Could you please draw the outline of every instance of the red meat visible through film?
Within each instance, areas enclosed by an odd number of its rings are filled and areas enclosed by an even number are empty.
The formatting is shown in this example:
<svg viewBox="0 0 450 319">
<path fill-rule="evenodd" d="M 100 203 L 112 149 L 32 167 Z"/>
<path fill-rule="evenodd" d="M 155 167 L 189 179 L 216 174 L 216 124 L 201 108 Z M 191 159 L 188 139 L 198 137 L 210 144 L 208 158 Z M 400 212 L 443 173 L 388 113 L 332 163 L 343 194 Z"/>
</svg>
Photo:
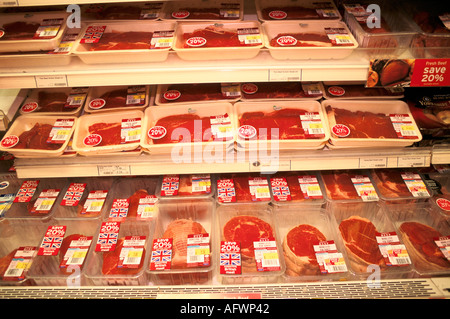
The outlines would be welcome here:
<svg viewBox="0 0 450 319">
<path fill-rule="evenodd" d="M 54 125 L 36 123 L 30 130 L 22 132 L 19 136 L 19 142 L 13 147 L 16 149 L 32 149 L 51 150 L 55 150 L 60 148 L 62 144 L 47 143 L 50 133 Z"/>
<path fill-rule="evenodd" d="M 153 34 L 152 32 L 133 32 L 111 32 L 110 33 L 104 32 L 98 43 L 90 43 L 84 45 L 91 51 L 116 50 L 131 50 L 146 49 L 150 49 L 151 41 Z"/>
<path fill-rule="evenodd" d="M 121 123 L 96 123 L 90 126 L 89 126 L 88 130 L 90 134 L 99 134 L 102 138 L 101 142 L 96 146 L 117 145 L 121 143 Z"/>
</svg>

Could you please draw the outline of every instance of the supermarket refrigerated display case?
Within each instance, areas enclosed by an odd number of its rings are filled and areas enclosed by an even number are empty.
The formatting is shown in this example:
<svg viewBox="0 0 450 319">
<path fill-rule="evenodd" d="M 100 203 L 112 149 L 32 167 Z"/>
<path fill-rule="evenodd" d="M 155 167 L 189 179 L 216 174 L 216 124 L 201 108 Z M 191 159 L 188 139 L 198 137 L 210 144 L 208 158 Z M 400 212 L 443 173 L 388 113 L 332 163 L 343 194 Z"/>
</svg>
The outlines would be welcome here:
<svg viewBox="0 0 450 319">
<path fill-rule="evenodd" d="M 360 50 L 342 61 L 331 60 L 315 62 L 311 61 L 276 61 L 271 58 L 269 52 L 261 52 L 256 58 L 249 61 L 234 61 L 229 64 L 208 61 L 192 62 L 186 64 L 173 54 L 161 65 L 148 64 L 136 66 L 132 63 L 115 66 L 111 65 L 90 67 L 73 60 L 69 66 L 57 67 L 31 67 L 21 72 L 14 68 L 1 69 L 0 83 L 6 88 L 30 88 L 53 85 L 52 81 L 63 81 L 65 86 L 141 85 L 180 83 L 258 82 L 287 80 L 302 81 L 366 81 L 368 69 L 367 51 Z M 190 293 L 196 293 L 205 297 L 229 293 L 257 292 L 262 298 L 323 297 L 336 298 L 340 296 L 369 298 L 398 297 L 436 297 L 447 296 L 448 278 L 416 278 L 390 280 L 378 287 L 369 288 L 367 282 L 358 281 L 323 283 L 310 283 L 254 285 L 210 285 L 201 288 L 190 286 L 107 287 L 111 297 L 122 297 L 124 293 L 134 296 L 153 298 L 166 295 L 184 295 Z M 272 169 L 270 156 L 257 158 L 248 158 L 230 163 L 166 163 L 167 157 L 147 154 L 136 156 L 115 156 L 86 158 L 74 157 L 64 158 L 17 159 L 15 164 L 19 177 L 50 178 L 72 176 L 76 177 L 114 175 L 150 175 L 178 173 L 205 173 L 263 171 Z M 314 170 L 342 168 L 350 169 L 369 168 L 379 164 L 389 167 L 413 166 L 426 167 L 432 164 L 446 164 L 450 162 L 447 145 L 432 147 L 422 147 L 410 149 L 400 148 L 389 148 L 374 150 L 333 150 L 329 152 L 312 150 L 305 153 L 292 152 L 281 153 L 277 168 L 281 170 Z M 69 288 L 59 287 L 52 291 L 49 287 L 28 288 L 21 290 L 1 289 L 1 293 L 11 297 L 23 295 L 51 296 L 56 291 L 70 297 L 98 297 L 99 290 L 90 286 L 75 290 Z M 161 163 L 167 164 L 163 168 Z"/>
</svg>

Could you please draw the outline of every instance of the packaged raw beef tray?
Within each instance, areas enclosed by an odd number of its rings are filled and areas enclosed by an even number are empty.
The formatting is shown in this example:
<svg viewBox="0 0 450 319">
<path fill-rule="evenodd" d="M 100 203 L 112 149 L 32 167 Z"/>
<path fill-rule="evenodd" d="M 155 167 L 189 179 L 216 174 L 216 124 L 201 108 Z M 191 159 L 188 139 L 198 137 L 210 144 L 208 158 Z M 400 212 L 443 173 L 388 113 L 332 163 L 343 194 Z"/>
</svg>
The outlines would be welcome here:
<svg viewBox="0 0 450 319">
<path fill-rule="evenodd" d="M 82 286 L 86 285 L 86 280 L 82 270 L 86 267 L 86 261 L 90 251 L 94 248 L 94 237 L 97 232 L 99 226 L 99 222 L 95 220 L 67 220 L 65 221 L 53 221 L 47 224 L 47 228 L 41 233 L 41 237 L 37 249 L 36 255 L 28 272 L 27 276 L 39 286 Z"/>
<path fill-rule="evenodd" d="M 385 210 L 378 204 L 375 209 L 343 210 L 336 210 L 331 207 L 327 208 L 333 219 L 335 226 L 347 252 L 349 263 L 349 270 L 353 272 L 358 279 L 367 279 L 369 273 L 375 271 L 380 274 L 382 279 L 393 279 L 410 278 L 413 274 L 412 262 L 408 250 Z"/>
<path fill-rule="evenodd" d="M 3 217 L 5 213 L 9 210 L 24 180 L 17 178 L 16 173 L 11 173 L 4 173 L 0 175 L 0 217 Z"/>
<path fill-rule="evenodd" d="M 260 23 L 256 21 L 245 21 L 241 22 L 178 22 L 174 42 L 173 49 L 182 60 L 219 60 L 242 59 L 250 59 L 259 54 L 260 50 L 264 46 L 264 42 Z"/>
<path fill-rule="evenodd" d="M 304 209 L 294 211 L 290 209 L 281 208 L 276 211 L 279 231 L 286 268 L 283 278 L 286 282 L 313 282 L 347 280 L 353 279 L 353 274 L 349 271 L 346 251 L 340 238 L 337 234 L 333 223 L 328 213 L 319 207 L 305 207 Z"/>
<path fill-rule="evenodd" d="M 11 125 L 0 143 L 0 150 L 13 154 L 16 158 L 51 157 L 57 157 L 63 154 L 74 132 L 78 118 L 74 116 L 27 114 L 18 116 Z"/>
<path fill-rule="evenodd" d="M 405 14 L 410 21 L 419 28 L 419 32 L 415 36 L 411 44 L 414 57 L 419 58 L 447 58 L 450 54 L 450 34 L 449 21 L 450 7 L 447 3 L 443 3 L 439 1 L 428 1 L 426 2 L 414 2 L 413 4 L 405 3 L 403 7 Z"/>
<path fill-rule="evenodd" d="M 113 22 L 106 21 L 86 24 L 81 30 L 79 39 L 75 45 L 74 52 L 83 62 L 88 64 L 111 63 L 123 63 L 128 61 L 137 62 L 160 62 L 166 60 L 172 45 L 176 25 L 171 22 L 151 21 L 127 22 Z"/>
<path fill-rule="evenodd" d="M 106 213 L 108 205 L 108 200 L 111 200 L 111 188 L 114 181 L 113 177 L 82 177 L 78 178 L 70 178 L 65 187 L 61 191 L 63 195 L 55 205 L 53 218 L 56 220 L 80 220 L 91 219 L 100 220 Z"/>
<path fill-rule="evenodd" d="M 96 113 L 112 111 L 139 110 L 144 110 L 145 108 L 153 103 L 153 94 L 154 86 L 143 86 L 137 85 L 135 86 L 118 86 L 96 87 L 91 88 L 84 109 L 85 112 L 90 113 Z"/>
<path fill-rule="evenodd" d="M 208 1 L 196 0 L 194 1 L 173 1 L 167 2 L 163 10 L 161 17 L 164 20 L 171 20 L 182 21 L 186 20 L 193 21 L 211 21 L 215 20 L 224 21 L 241 21 L 244 17 L 244 1 L 240 0 L 235 1 L 231 0 L 221 1 L 223 0 L 212 0 Z"/>
<path fill-rule="evenodd" d="M 239 84 L 233 83 L 200 83 L 196 84 L 180 84 L 158 85 L 156 94 L 155 103 L 158 105 L 191 104 L 207 102 L 206 103 L 217 101 L 215 102 L 236 102 L 241 96 Z"/>
<path fill-rule="evenodd" d="M 28 270 L 31 265 L 41 243 L 42 235 L 46 228 L 46 224 L 31 221 L 27 222 L 3 221 L 0 224 L 0 286 L 31 286 L 36 284 L 34 281 L 29 279 L 27 275 Z"/>
<path fill-rule="evenodd" d="M 428 185 L 432 185 L 435 187 L 430 187 L 433 191 L 433 196 L 430 201 L 434 204 L 435 209 L 441 213 L 445 216 L 450 216 L 450 172 L 446 171 L 441 172 L 435 171 L 424 176 Z"/>
<path fill-rule="evenodd" d="M 377 1 L 363 1 L 354 3 L 343 3 L 345 21 L 355 37 L 359 44 L 360 48 L 365 48 L 364 52 L 372 56 L 379 58 L 383 57 L 397 57 L 410 47 L 411 41 L 418 30 L 410 20 L 405 16 L 403 8 L 397 8 L 387 2 L 379 3 L 381 17 L 375 23 L 373 20 L 373 10 L 367 9 L 369 5 L 377 5 Z"/>
<path fill-rule="evenodd" d="M 327 114 L 330 131 L 330 139 L 328 145 L 331 148 L 366 147 L 402 147 L 409 146 L 421 140 L 422 136 L 407 104 L 401 100 L 387 101 L 359 100 L 347 100 L 329 99 L 323 101 L 322 104 Z"/>
<path fill-rule="evenodd" d="M 137 286 L 146 284 L 144 273 L 147 264 L 150 257 L 149 245 L 153 236 L 154 224 L 151 222 L 134 220 L 130 219 L 122 222 L 114 221 L 103 221 L 99 226 L 97 233 L 94 237 L 93 244 L 93 248 L 89 253 L 83 272 L 87 280 L 87 285 L 102 286 Z"/>
<path fill-rule="evenodd" d="M 109 154 L 135 150 L 139 147 L 142 132 L 143 112 L 139 110 L 129 110 L 131 111 L 114 112 L 91 114 L 85 114 L 80 117 L 75 130 L 72 146 L 74 150 L 78 152 L 78 154 L 86 156 L 102 154 Z"/>
<path fill-rule="evenodd" d="M 414 207 L 408 206 L 389 212 L 398 233 L 406 246 L 412 261 L 413 267 L 420 277 L 440 276 L 448 276 L 450 273 L 450 258 L 448 254 L 450 243 L 450 228 L 447 217 L 432 209 L 430 205 L 425 204 Z"/>
<path fill-rule="evenodd" d="M 231 103 L 225 103 L 214 102 L 193 105 L 187 104 L 174 105 L 169 107 L 163 106 L 156 106 L 150 107 L 145 110 L 144 117 L 143 134 L 141 138 L 141 146 L 146 149 L 152 154 L 171 154 L 174 156 L 195 156 L 198 152 L 206 161 L 208 156 L 213 156 L 211 152 L 224 154 L 233 147 L 235 139 L 236 123 Z"/>
<path fill-rule="evenodd" d="M 81 88 L 56 88 L 34 89 L 31 91 L 19 109 L 20 114 L 35 114 L 39 113 L 41 115 L 69 115 L 78 116 L 84 106 L 89 89 L 89 88 L 79 87 Z"/>
<path fill-rule="evenodd" d="M 218 253 L 214 245 L 215 241 L 215 206 L 213 200 L 192 201 L 188 200 L 179 200 L 169 201 L 165 200 L 160 202 L 159 214 L 155 223 L 155 231 L 151 246 L 151 256 L 146 272 L 149 284 L 160 285 L 185 285 L 208 284 L 212 283 Z"/>
<path fill-rule="evenodd" d="M 238 120 L 237 143 L 237 147 L 247 150 L 270 149 L 278 146 L 280 151 L 298 149 L 319 149 L 323 148 L 329 138 L 329 131 L 327 121 L 322 107 L 318 101 L 290 101 L 278 100 L 276 101 L 250 102 L 238 102 L 234 105 L 236 116 Z"/>
<path fill-rule="evenodd" d="M 320 177 L 323 182 L 327 198 L 326 206 L 333 211 L 341 213 L 342 212 L 348 214 L 352 212 L 358 213 L 360 210 L 371 211 L 378 210 L 378 203 L 380 199 L 371 176 L 370 171 L 364 170 L 325 170 L 320 172 Z"/>
<path fill-rule="evenodd" d="M 170 174 L 168 175 L 164 175 L 160 177 L 156 189 L 156 196 L 163 200 L 191 199 L 195 200 L 206 199 L 211 199 L 215 194 L 216 185 L 211 174 Z"/>
<path fill-rule="evenodd" d="M 18 52 L 49 51 L 55 49 L 58 45 L 62 37 L 66 27 L 66 19 L 68 15 L 65 11 L 39 12 L 17 13 L 4 13 L 0 14 L 0 52 Z"/>
<path fill-rule="evenodd" d="M 47 223 L 54 216 L 56 203 L 59 202 L 60 198 L 63 196 L 62 191 L 67 185 L 67 178 L 45 179 L 22 179 L 21 184 L 12 202 L 10 207 L 4 214 L 4 218 L 8 220 L 22 222 L 34 221 L 36 222 Z"/>
<path fill-rule="evenodd" d="M 324 95 L 323 95 L 325 99 L 365 99 L 369 100 L 376 99 L 374 100 L 383 99 L 400 99 L 404 97 L 404 89 L 401 87 L 397 88 L 369 87 L 365 88 L 365 83 L 361 83 L 345 84 L 329 82 L 323 82 L 324 91 Z"/>
<path fill-rule="evenodd" d="M 402 207 L 406 205 L 410 205 L 414 206 L 418 203 L 423 202 L 428 202 L 433 193 L 430 189 L 422 175 L 417 169 L 403 168 L 392 168 L 390 169 L 378 169 L 372 170 L 371 175 L 378 192 L 380 195 L 380 199 L 392 209 L 396 206 Z"/>
<path fill-rule="evenodd" d="M 153 2 L 148 3 L 142 2 L 128 2 L 124 3 L 116 3 L 94 4 L 87 4 L 81 6 L 83 21 L 96 20 L 110 20 L 114 21 L 121 20 L 119 21 L 128 20 L 155 20 L 162 17 L 161 15 L 165 4 L 164 2 Z"/>
<path fill-rule="evenodd" d="M 279 1 L 275 4 L 273 1 L 267 0 L 256 0 L 256 6 L 258 19 L 261 21 L 274 21 L 297 20 L 340 20 L 341 16 L 333 1 L 298 0 L 285 0 Z"/>
<path fill-rule="evenodd" d="M 265 40 L 265 44 L 273 58 L 279 60 L 320 59 L 343 59 L 350 55 L 358 46 L 358 44 L 344 22 L 338 21 L 331 21 L 327 22 L 317 21 L 302 21 L 301 23 L 295 22 L 263 22 L 262 27 Z"/>
<path fill-rule="evenodd" d="M 241 83 L 240 87 L 241 93 L 241 101 L 257 101 L 280 100 L 319 100 L 323 95 L 323 88 L 321 82 L 249 82 L 245 83 Z"/>
<path fill-rule="evenodd" d="M 156 217 L 158 210 L 156 191 L 157 186 L 159 181 L 159 177 L 149 176 L 136 176 L 132 177 L 117 177 L 111 188 L 111 198 L 107 205 L 107 209 L 103 217 L 104 220 L 121 222 L 126 220 L 149 221 Z"/>
<path fill-rule="evenodd" d="M 294 171 L 296 172 L 289 171 L 287 172 L 279 172 L 269 176 L 272 195 L 272 205 L 277 208 L 289 209 L 288 208 L 298 209 L 298 206 L 308 206 L 321 207 L 326 201 L 326 193 L 322 181 L 318 172 Z"/>
<path fill-rule="evenodd" d="M 279 282 L 285 271 L 285 264 L 281 246 L 281 238 L 278 232 L 278 227 L 275 215 L 269 206 L 262 207 L 235 205 L 237 206 L 220 206 L 217 211 L 218 238 L 215 247 L 220 250 L 220 254 L 216 258 L 219 270 L 218 281 L 223 284 L 263 284 Z"/>
<path fill-rule="evenodd" d="M 267 206 L 272 201 L 272 197 L 270 188 L 270 184 L 268 175 L 263 175 L 259 173 L 222 173 L 216 175 L 216 193 L 217 191 L 216 199 L 219 205 L 236 206 L 242 206 L 245 204 L 249 204 L 260 207 Z"/>
</svg>

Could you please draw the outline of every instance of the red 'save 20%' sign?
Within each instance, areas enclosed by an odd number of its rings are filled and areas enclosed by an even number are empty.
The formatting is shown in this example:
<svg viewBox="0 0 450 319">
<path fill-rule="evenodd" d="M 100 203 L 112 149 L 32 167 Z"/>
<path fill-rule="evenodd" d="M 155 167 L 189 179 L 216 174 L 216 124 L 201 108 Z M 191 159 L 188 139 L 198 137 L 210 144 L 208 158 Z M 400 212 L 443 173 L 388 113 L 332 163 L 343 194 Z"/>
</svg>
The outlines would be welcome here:
<svg viewBox="0 0 450 319">
<path fill-rule="evenodd" d="M 444 86 L 450 86 L 450 59 L 416 59 L 414 63 L 414 69 L 411 78 L 410 87 L 421 87 Z"/>
</svg>

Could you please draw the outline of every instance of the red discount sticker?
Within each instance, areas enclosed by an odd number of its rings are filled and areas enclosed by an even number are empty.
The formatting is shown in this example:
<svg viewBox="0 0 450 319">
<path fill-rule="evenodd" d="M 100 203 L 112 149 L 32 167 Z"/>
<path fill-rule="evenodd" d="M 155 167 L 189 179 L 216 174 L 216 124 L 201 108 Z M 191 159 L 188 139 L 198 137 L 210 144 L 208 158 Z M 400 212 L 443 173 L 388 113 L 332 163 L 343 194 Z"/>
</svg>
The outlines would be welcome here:
<svg viewBox="0 0 450 319">
<path fill-rule="evenodd" d="M 445 211 L 450 212 L 450 200 L 449 200 L 445 198 L 438 198 L 437 200 L 436 198 L 436 203 L 441 209 Z"/>
<path fill-rule="evenodd" d="M 297 43 L 297 39 L 292 36 L 288 36 L 290 35 L 286 36 L 282 36 L 277 39 L 277 43 L 282 46 L 295 46 Z"/>
<path fill-rule="evenodd" d="M 98 98 L 90 101 L 89 106 L 92 109 L 100 109 L 106 105 L 106 101 L 103 99 Z"/>
<path fill-rule="evenodd" d="M 160 139 L 164 137 L 167 133 L 167 131 L 165 127 L 161 126 L 155 126 L 151 128 L 150 128 L 148 132 L 148 137 L 152 139 Z"/>
<path fill-rule="evenodd" d="M 163 95 L 164 99 L 171 101 L 176 100 L 181 97 L 181 92 L 177 90 L 167 90 Z"/>
<path fill-rule="evenodd" d="M 89 146 L 95 146 L 99 144 L 102 140 L 102 139 L 101 135 L 97 134 L 91 134 L 87 136 L 86 136 L 83 141 L 84 145 Z"/>
<path fill-rule="evenodd" d="M 410 87 L 425 87 L 446 86 L 450 86 L 450 59 L 416 59 L 414 63 L 414 68 L 412 73 Z"/>
<path fill-rule="evenodd" d="M 345 137 L 349 135 L 350 133 L 350 129 L 345 125 L 341 124 L 337 124 L 332 127 L 332 132 L 338 137 Z"/>
<path fill-rule="evenodd" d="M 1 144 L 2 147 L 7 148 L 11 148 L 18 144 L 19 140 L 19 137 L 15 135 L 10 135 L 12 136 L 8 136 L 2 139 Z"/>
<path fill-rule="evenodd" d="M 173 18 L 178 19 L 183 19 L 187 18 L 190 14 L 190 12 L 188 11 L 183 10 L 179 11 L 175 11 L 171 13 L 173 14 L 171 14 Z"/>
<path fill-rule="evenodd" d="M 256 132 L 256 128 L 250 125 L 242 125 L 238 130 L 238 136 L 241 138 L 246 139 L 250 139 L 256 136 L 257 130 Z"/>
<path fill-rule="evenodd" d="M 193 47 L 199 47 L 204 46 L 207 42 L 207 40 L 205 38 L 201 37 L 192 37 L 188 39 L 187 38 L 186 43 L 187 45 Z"/>
<path fill-rule="evenodd" d="M 272 19 L 279 20 L 288 18 L 287 17 L 287 13 L 283 11 L 279 10 L 274 10 L 269 13 L 269 17 Z"/>
<path fill-rule="evenodd" d="M 30 113 L 34 111 L 38 108 L 38 103 L 36 102 L 27 102 L 29 103 L 25 103 L 21 108 L 22 112 L 25 113 Z"/>
</svg>

